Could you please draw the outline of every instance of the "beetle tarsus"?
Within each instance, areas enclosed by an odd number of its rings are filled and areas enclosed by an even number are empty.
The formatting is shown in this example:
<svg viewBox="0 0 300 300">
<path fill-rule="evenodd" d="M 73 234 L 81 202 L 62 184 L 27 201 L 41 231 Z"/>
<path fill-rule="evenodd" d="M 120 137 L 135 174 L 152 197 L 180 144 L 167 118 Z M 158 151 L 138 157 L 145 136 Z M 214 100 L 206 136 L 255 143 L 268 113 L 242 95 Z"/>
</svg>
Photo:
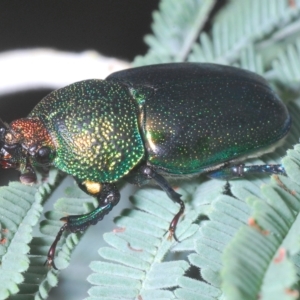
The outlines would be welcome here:
<svg viewBox="0 0 300 300">
<path fill-rule="evenodd" d="M 52 267 L 56 270 L 58 270 L 54 262 L 54 258 L 57 245 L 64 231 L 67 229 L 68 223 L 65 223 L 60 229 L 57 235 L 48 252 L 47 259 L 44 264 L 45 265 L 49 266 L 47 267 Z"/>
<path fill-rule="evenodd" d="M 177 237 L 176 234 L 176 232 L 177 224 L 181 216 L 183 215 L 185 207 L 184 202 L 180 199 L 176 201 L 176 202 L 180 204 L 180 209 L 179 211 L 174 217 L 170 224 L 169 228 L 168 232 L 169 230 L 168 240 L 172 240 L 172 237 L 174 237 L 175 241 L 180 242 Z"/>
<path fill-rule="evenodd" d="M 221 169 L 215 170 L 207 174 L 210 178 L 223 179 L 228 180 L 234 178 L 240 177 L 244 177 L 245 175 L 254 174 L 259 174 L 263 173 L 272 174 L 286 175 L 286 172 L 282 164 L 277 164 L 254 165 L 253 165 L 238 164 L 234 165 L 229 165 Z"/>
</svg>

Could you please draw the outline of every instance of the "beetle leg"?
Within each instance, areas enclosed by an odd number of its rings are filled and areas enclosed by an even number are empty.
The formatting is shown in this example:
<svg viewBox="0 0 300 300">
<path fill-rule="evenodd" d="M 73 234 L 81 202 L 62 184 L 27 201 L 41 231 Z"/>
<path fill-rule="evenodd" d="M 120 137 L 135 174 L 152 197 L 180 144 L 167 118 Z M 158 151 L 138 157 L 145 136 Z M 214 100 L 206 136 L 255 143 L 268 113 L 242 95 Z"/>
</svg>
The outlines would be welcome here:
<svg viewBox="0 0 300 300">
<path fill-rule="evenodd" d="M 209 177 L 219 179 L 229 179 L 238 177 L 242 177 L 248 174 L 253 174 L 266 173 L 273 174 L 286 175 L 286 173 L 284 167 L 280 164 L 276 164 L 254 165 L 250 165 L 248 166 L 243 164 L 239 164 L 237 165 L 233 165 L 217 170 L 213 171 L 209 173 L 208 174 Z"/>
<path fill-rule="evenodd" d="M 180 208 L 178 212 L 174 217 L 171 222 L 169 228 L 169 234 L 168 239 L 171 240 L 173 236 L 174 238 L 178 243 L 179 241 L 175 233 L 177 225 L 177 224 L 180 218 L 184 212 L 185 208 L 184 202 L 181 199 L 181 195 L 174 191 L 174 190 L 167 181 L 164 177 L 157 173 L 152 169 L 148 166 L 145 166 L 141 168 L 141 173 L 149 179 L 153 179 L 167 194 L 169 198 L 180 205 Z"/>
<path fill-rule="evenodd" d="M 48 181 L 47 180 L 49 176 L 50 168 L 50 166 L 41 166 L 43 167 L 38 166 L 34 168 L 37 170 L 38 170 L 38 171 L 41 175 L 42 178 L 41 179 L 42 182 Z"/>
<path fill-rule="evenodd" d="M 47 259 L 44 264 L 45 265 L 49 266 L 47 267 L 53 267 L 56 271 L 57 269 L 57 268 L 54 262 L 54 260 L 55 252 L 57 244 L 59 241 L 63 233 L 66 229 L 67 227 L 67 223 L 65 223 L 60 229 L 56 237 L 49 250 L 47 255 Z"/>
<path fill-rule="evenodd" d="M 67 230 L 73 233 L 76 232 L 85 230 L 89 225 L 95 225 L 98 221 L 102 220 L 104 216 L 110 212 L 114 206 L 118 203 L 120 198 L 120 194 L 118 190 L 114 184 L 109 183 L 105 183 L 100 185 L 101 189 L 96 193 L 92 193 L 90 189 L 90 184 L 87 185 L 81 184 L 80 187 L 89 194 L 96 196 L 99 204 L 97 208 L 91 212 L 86 214 L 80 215 L 74 215 L 61 218 L 62 221 L 66 222 L 61 228 L 58 233 L 48 252 L 47 260 L 45 263 L 46 265 L 57 269 L 54 263 L 55 250 L 58 242 L 62 236 L 63 232 Z"/>
</svg>

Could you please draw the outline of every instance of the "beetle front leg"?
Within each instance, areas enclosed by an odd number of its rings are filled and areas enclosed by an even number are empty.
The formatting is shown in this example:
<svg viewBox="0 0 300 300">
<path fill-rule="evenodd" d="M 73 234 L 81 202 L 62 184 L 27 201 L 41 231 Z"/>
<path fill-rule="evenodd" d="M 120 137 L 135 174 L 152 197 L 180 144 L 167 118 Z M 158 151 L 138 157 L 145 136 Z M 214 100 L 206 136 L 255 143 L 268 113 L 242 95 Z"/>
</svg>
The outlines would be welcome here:
<svg viewBox="0 0 300 300">
<path fill-rule="evenodd" d="M 167 194 L 169 198 L 180 205 L 180 208 L 178 212 L 174 217 L 171 222 L 169 228 L 169 234 L 168 239 L 171 240 L 173 236 L 174 238 L 178 243 L 179 241 L 175 233 L 177 225 L 177 224 L 180 218 L 184 212 L 185 208 L 184 202 L 181 199 L 181 195 L 178 193 L 174 191 L 174 190 L 167 181 L 164 177 L 157 173 L 151 168 L 149 166 L 145 166 L 141 168 L 141 171 L 144 176 L 149 179 L 153 179 Z"/>
<path fill-rule="evenodd" d="M 55 269 L 57 269 L 54 263 L 54 259 L 56 247 L 64 231 L 68 230 L 72 233 L 85 230 L 89 225 L 94 225 L 98 222 L 103 219 L 104 216 L 110 212 L 115 205 L 119 202 L 120 196 L 119 190 L 117 188 L 114 184 L 108 183 L 101 184 L 92 182 L 86 182 L 78 186 L 82 189 L 89 194 L 97 197 L 97 199 L 99 204 L 97 208 L 89 213 L 81 215 L 74 215 L 61 218 L 65 223 L 61 228 L 58 233 L 48 252 L 46 264 L 51 267 L 51 266 Z M 92 189 L 96 186 L 101 189 Z"/>
</svg>

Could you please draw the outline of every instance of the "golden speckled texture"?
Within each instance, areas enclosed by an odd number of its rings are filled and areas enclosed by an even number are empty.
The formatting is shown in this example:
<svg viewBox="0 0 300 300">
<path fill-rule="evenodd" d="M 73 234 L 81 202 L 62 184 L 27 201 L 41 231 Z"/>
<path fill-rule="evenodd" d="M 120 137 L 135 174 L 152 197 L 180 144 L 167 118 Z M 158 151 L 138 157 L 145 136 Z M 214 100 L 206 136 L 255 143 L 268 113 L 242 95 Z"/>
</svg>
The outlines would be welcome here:
<svg viewBox="0 0 300 300">
<path fill-rule="evenodd" d="M 183 63 L 179 64 L 165 64 L 136 68 L 112 74 L 107 79 L 123 81 L 137 90 L 135 94 L 139 95 L 141 87 L 144 93 L 147 87 L 148 92 L 144 102 L 145 118 L 145 127 L 144 132 L 148 163 L 157 168 L 172 174 L 189 174 L 205 172 L 211 168 L 225 162 L 229 162 L 253 153 L 272 145 L 285 136 L 289 130 L 291 123 L 291 118 L 285 106 L 263 78 L 254 73 L 233 67 L 211 64 Z"/>
<path fill-rule="evenodd" d="M 118 83 L 109 82 L 101 80 L 88 80 L 72 84 L 54 92 L 47 96 L 35 107 L 29 117 L 39 117 L 50 133 L 56 146 L 56 157 L 54 161 L 55 166 L 81 180 L 87 180 L 101 182 L 114 182 L 129 172 L 144 156 L 144 145 L 139 131 L 138 116 L 138 108 L 127 89 L 122 88 Z"/>
</svg>

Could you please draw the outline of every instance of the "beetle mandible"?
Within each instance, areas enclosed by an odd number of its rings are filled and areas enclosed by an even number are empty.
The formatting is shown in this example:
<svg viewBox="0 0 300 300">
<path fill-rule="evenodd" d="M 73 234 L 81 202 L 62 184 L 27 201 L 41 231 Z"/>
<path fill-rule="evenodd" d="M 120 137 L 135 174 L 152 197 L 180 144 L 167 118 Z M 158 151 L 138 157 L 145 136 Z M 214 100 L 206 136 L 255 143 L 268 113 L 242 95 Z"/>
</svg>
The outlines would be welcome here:
<svg viewBox="0 0 300 300">
<path fill-rule="evenodd" d="M 256 165 L 246 166 L 241 163 L 245 158 L 267 152 L 285 137 L 291 127 L 291 118 L 285 106 L 263 78 L 251 72 L 232 67 L 212 64 L 184 63 L 173 63 L 141 67 L 113 73 L 104 80 L 84 80 L 52 92 L 40 101 L 27 118 L 18 119 L 9 124 L 1 122 L 0 129 L 1 151 L 0 163 L 3 168 L 14 168 L 20 171 L 20 181 L 29 184 L 36 181 L 35 167 L 46 167 L 53 166 L 74 177 L 80 188 L 87 193 L 97 198 L 99 205 L 93 212 L 82 215 L 62 217 L 64 223 L 49 250 L 47 264 L 55 268 L 54 259 L 56 246 L 62 234 L 66 230 L 73 232 L 81 231 L 101 220 L 118 202 L 121 197 L 115 183 L 122 178 L 133 184 L 142 185 L 151 180 L 167 193 L 170 199 L 179 204 L 179 210 L 171 222 L 169 228 L 169 237 L 173 236 L 177 240 L 175 232 L 177 224 L 184 211 L 184 203 L 167 181 L 167 177 L 180 177 L 204 174 L 214 178 L 228 179 L 250 173 L 266 172 L 272 174 L 286 174 L 282 165 Z"/>
</svg>

